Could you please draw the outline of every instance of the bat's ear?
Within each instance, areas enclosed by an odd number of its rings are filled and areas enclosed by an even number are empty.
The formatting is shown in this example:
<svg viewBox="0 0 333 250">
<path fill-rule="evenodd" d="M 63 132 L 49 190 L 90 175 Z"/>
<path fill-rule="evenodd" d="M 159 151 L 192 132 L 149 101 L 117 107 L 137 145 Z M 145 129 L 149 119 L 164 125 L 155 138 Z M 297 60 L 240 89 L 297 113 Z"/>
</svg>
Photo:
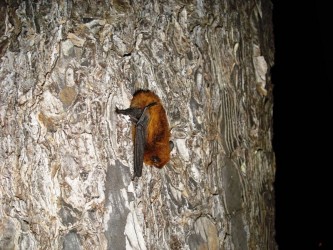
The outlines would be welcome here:
<svg viewBox="0 0 333 250">
<path fill-rule="evenodd" d="M 169 147 L 171 152 L 174 147 L 174 145 L 173 141 L 169 141 Z"/>
</svg>

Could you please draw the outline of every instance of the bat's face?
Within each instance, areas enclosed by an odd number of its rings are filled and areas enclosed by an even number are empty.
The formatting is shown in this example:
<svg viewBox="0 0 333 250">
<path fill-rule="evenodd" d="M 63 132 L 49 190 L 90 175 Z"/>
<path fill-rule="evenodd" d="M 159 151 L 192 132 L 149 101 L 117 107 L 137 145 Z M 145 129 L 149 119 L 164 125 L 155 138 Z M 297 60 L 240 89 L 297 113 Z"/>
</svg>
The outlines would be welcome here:
<svg viewBox="0 0 333 250">
<path fill-rule="evenodd" d="M 153 166 L 160 168 L 164 166 L 170 159 L 170 152 L 169 141 L 167 144 L 161 145 L 155 145 L 155 147 L 154 149 L 150 149 L 148 148 L 145 152 L 144 156 L 144 160 L 145 164 Z"/>
</svg>

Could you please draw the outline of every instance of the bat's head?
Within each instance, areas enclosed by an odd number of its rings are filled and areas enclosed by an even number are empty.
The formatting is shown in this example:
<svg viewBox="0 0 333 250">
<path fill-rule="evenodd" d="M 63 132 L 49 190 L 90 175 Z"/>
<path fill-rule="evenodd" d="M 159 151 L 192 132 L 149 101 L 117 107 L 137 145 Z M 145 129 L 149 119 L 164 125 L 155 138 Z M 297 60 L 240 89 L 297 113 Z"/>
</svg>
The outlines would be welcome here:
<svg viewBox="0 0 333 250">
<path fill-rule="evenodd" d="M 170 159 L 170 150 L 169 145 L 155 145 L 155 146 L 154 150 L 145 151 L 144 157 L 144 161 L 147 165 L 154 166 L 160 168 L 164 166 Z"/>
</svg>

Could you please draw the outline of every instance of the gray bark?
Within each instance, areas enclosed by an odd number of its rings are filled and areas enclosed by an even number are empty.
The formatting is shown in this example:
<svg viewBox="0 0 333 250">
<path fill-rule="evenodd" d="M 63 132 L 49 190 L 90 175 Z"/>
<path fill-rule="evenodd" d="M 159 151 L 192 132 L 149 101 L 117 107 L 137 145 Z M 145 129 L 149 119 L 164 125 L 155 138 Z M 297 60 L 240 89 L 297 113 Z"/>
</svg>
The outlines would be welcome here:
<svg viewBox="0 0 333 250">
<path fill-rule="evenodd" d="M 82 0 L 54 1 L 8 1 L 0 3 L 0 198 L 0 249 L 276 249 L 274 234 L 274 198 L 273 185 L 275 170 L 275 161 L 272 146 L 272 87 L 269 71 L 273 63 L 272 4 L 265 0 L 187 1 L 183 0 L 165 1 L 86 1 Z M 168 115 L 174 147 L 170 162 L 162 169 L 144 166 L 142 177 L 132 182 L 133 154 L 129 119 L 115 114 L 115 107 L 127 108 L 134 91 L 140 88 L 148 88 L 160 96 Z"/>
</svg>

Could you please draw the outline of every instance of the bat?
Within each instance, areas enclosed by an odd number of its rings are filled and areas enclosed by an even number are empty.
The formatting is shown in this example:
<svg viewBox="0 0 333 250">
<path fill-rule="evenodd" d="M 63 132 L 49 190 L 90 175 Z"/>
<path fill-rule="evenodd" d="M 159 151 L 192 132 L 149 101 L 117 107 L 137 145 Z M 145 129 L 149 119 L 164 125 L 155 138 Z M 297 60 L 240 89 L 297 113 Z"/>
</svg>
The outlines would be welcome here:
<svg viewBox="0 0 333 250">
<path fill-rule="evenodd" d="M 128 115 L 133 124 L 132 127 L 132 133 L 134 148 L 134 175 L 133 179 L 136 177 L 141 177 L 142 171 L 143 163 L 160 168 L 164 166 L 170 159 L 170 152 L 173 147 L 173 142 L 169 141 L 170 137 L 170 132 L 166 112 L 158 96 L 150 90 L 144 90 L 140 89 L 135 92 L 131 101 L 130 107 L 123 110 L 116 108 L 116 113 L 119 114 Z"/>
</svg>

